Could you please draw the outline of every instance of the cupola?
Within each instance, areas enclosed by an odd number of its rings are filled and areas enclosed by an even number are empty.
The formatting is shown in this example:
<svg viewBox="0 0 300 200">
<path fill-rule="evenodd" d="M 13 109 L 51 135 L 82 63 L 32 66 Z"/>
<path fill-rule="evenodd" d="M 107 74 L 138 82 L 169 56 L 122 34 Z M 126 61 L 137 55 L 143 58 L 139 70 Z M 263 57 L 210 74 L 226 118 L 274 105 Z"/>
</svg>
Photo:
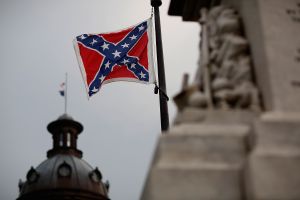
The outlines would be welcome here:
<svg viewBox="0 0 300 200">
<path fill-rule="evenodd" d="M 66 199 L 89 200 L 109 200 L 108 193 L 109 186 L 108 182 L 104 183 L 101 172 L 97 167 L 93 167 L 84 160 L 82 158 L 82 151 L 77 149 L 77 142 L 78 136 L 83 130 L 83 126 L 65 113 L 56 120 L 50 123 L 47 127 L 48 131 L 52 134 L 53 142 L 53 147 L 47 153 L 47 159 L 36 167 L 31 167 L 27 173 L 25 181 L 19 180 L 19 187 L 20 193 L 17 200 L 61 200 Z"/>
</svg>

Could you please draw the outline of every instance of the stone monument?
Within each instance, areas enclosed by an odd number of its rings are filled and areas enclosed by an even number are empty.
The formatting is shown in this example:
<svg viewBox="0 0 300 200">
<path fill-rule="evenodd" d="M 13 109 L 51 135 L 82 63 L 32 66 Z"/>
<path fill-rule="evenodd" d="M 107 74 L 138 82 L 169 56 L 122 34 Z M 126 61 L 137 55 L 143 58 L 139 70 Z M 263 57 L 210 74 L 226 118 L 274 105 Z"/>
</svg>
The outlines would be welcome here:
<svg viewBox="0 0 300 200">
<path fill-rule="evenodd" d="M 300 0 L 201 0 L 197 1 L 171 0 L 169 11 L 170 15 L 182 16 L 184 21 L 197 21 L 201 26 L 201 34 L 199 66 L 193 82 L 189 85 L 185 74 L 184 82 L 181 92 L 173 98 L 178 108 L 178 113 L 173 125 L 168 132 L 160 137 L 144 188 L 141 200 L 269 200 L 300 200 L 300 40 Z"/>
</svg>

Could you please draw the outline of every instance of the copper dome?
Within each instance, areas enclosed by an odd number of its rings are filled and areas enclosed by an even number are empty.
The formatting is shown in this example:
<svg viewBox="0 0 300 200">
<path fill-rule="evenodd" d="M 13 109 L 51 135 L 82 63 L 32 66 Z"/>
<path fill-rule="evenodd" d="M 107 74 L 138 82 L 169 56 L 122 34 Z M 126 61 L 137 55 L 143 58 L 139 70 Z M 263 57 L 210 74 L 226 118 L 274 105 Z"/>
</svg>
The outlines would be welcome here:
<svg viewBox="0 0 300 200">
<path fill-rule="evenodd" d="M 30 200 L 39 199 L 48 200 L 69 199 L 88 200 L 92 199 L 103 200 L 108 200 L 108 183 L 102 183 L 102 175 L 98 168 L 91 167 L 86 161 L 82 159 L 82 152 L 77 149 L 77 135 L 83 130 L 83 126 L 78 122 L 74 121 L 71 117 L 64 115 L 57 120 L 50 123 L 47 128 L 53 136 L 53 148 L 46 153 L 48 158 L 35 168 L 31 167 L 26 176 L 26 181 L 24 182 L 20 181 L 19 185 L 20 193 L 18 200 Z"/>
</svg>

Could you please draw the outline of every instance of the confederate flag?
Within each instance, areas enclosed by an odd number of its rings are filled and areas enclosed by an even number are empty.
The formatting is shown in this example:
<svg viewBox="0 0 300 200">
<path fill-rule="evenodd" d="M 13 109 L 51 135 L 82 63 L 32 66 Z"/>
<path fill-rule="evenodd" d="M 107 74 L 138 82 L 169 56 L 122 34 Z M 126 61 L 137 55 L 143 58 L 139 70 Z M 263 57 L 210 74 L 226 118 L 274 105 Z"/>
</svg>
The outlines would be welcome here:
<svg viewBox="0 0 300 200">
<path fill-rule="evenodd" d="M 116 32 L 97 34 L 83 34 L 75 38 L 73 42 L 77 58 L 88 94 L 89 97 L 98 92 L 102 85 L 114 81 L 132 81 L 146 84 L 155 82 L 155 78 L 153 65 L 152 36 L 152 23 L 151 18 L 147 20 L 129 28 Z"/>
</svg>

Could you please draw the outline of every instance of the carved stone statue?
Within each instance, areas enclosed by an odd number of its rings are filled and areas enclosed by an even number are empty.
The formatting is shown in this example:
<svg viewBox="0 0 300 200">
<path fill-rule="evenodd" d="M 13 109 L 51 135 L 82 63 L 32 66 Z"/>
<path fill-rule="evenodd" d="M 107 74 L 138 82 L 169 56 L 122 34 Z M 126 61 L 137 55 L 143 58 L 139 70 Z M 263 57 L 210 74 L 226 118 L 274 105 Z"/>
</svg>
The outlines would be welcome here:
<svg viewBox="0 0 300 200">
<path fill-rule="evenodd" d="M 205 17 L 205 12 L 201 13 L 203 19 L 199 21 L 202 25 L 202 40 L 206 38 L 206 42 L 201 41 L 201 57 L 200 68 L 197 73 L 196 84 L 200 85 L 198 91 L 191 94 L 188 101 L 191 106 L 205 107 L 209 106 L 209 101 L 211 101 L 214 108 L 229 109 L 246 109 L 259 110 L 260 107 L 259 102 L 258 91 L 253 81 L 252 66 L 248 43 L 243 34 L 240 18 L 235 10 L 228 7 L 219 6 L 214 8 L 212 8 Z"/>
</svg>

